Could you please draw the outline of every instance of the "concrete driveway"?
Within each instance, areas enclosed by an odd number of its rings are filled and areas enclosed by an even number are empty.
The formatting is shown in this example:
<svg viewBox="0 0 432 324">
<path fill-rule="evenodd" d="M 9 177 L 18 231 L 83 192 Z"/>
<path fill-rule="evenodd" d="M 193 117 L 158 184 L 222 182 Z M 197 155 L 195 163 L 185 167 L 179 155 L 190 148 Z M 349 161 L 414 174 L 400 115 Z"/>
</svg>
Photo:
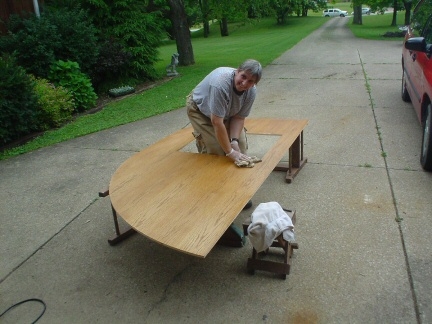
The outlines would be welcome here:
<svg viewBox="0 0 432 324">
<path fill-rule="evenodd" d="M 43 299 L 48 308 L 38 323 L 428 323 L 432 322 L 432 259 L 431 212 L 432 174 L 422 171 L 419 162 L 421 127 L 411 106 L 401 100 L 401 41 L 368 41 L 354 38 L 346 25 L 347 19 L 334 18 L 265 68 L 252 117 L 261 117 L 310 119 L 305 131 L 305 153 L 309 162 L 291 184 L 286 184 L 283 173 L 273 172 L 253 198 L 255 206 L 260 202 L 277 201 L 284 207 L 297 209 L 296 234 L 300 249 L 295 251 L 291 273 L 284 281 L 267 272 L 246 273 L 246 263 L 251 251 L 251 243 L 242 248 L 216 246 L 205 259 L 199 259 L 161 246 L 140 235 L 135 235 L 115 247 L 109 246 L 106 240 L 114 234 L 109 198 L 98 198 L 98 192 L 108 186 L 112 174 L 126 158 L 189 123 L 184 108 L 175 111 L 66 142 L 0 162 L 0 215 L 1 219 L 0 290 L 0 312 L 18 302 L 31 298 Z M 27 323 L 36 319 L 42 309 L 41 304 L 30 302 L 13 309 L 1 318 L 2 323 Z M 265 144 L 252 137 L 250 155 L 260 155 Z M 241 213 L 235 222 L 241 224 L 253 209 Z"/>
</svg>

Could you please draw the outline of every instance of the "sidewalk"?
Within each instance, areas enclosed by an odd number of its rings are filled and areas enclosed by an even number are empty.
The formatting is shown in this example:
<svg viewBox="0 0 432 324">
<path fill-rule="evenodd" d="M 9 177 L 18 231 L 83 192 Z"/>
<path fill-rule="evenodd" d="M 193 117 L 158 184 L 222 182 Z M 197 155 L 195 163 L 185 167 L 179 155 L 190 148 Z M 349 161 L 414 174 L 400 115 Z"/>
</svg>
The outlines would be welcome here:
<svg viewBox="0 0 432 324">
<path fill-rule="evenodd" d="M 0 313 L 10 306 L 28 298 L 40 298 L 47 304 L 47 310 L 38 323 L 361 323 L 432 323 L 432 257 L 431 212 L 432 174 L 423 172 L 419 160 L 422 131 L 412 106 L 401 101 L 401 41 L 367 41 L 354 38 L 346 26 L 346 19 L 332 18 L 322 27 L 265 68 L 251 117 L 310 119 L 305 131 L 305 154 L 309 161 L 291 184 L 285 183 L 283 173 L 273 172 L 253 199 L 255 206 L 261 202 L 278 201 L 283 207 L 297 209 L 296 235 L 300 249 L 295 251 L 290 275 L 284 281 L 269 273 L 259 272 L 252 276 L 246 272 L 246 262 L 251 253 L 251 245 L 241 248 L 215 247 L 205 259 L 200 259 L 163 247 L 137 234 L 115 247 L 109 246 L 106 240 L 114 234 L 109 198 L 98 198 L 98 192 L 108 187 L 111 176 L 122 162 L 138 151 L 188 124 L 185 108 L 66 142 L 0 162 L 0 215 L 1 219 L 0 290 Z M 2 323 L 28 323 L 36 319 L 42 309 L 38 303 L 27 303 L 16 308 L 1 318 Z M 252 140 L 250 155 L 259 155 L 262 144 Z M 252 210 L 242 212 L 236 221 L 239 225 Z"/>
</svg>

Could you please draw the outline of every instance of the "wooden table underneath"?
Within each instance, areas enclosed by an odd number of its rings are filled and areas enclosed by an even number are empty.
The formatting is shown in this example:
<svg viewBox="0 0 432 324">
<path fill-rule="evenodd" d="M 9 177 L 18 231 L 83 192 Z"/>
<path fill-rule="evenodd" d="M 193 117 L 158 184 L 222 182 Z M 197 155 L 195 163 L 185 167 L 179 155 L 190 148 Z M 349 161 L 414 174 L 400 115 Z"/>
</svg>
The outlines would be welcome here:
<svg viewBox="0 0 432 324">
<path fill-rule="evenodd" d="M 247 134 L 276 135 L 278 139 L 262 158 L 262 162 L 258 163 L 252 168 L 239 168 L 228 157 L 179 151 L 194 140 L 191 127 L 181 129 L 129 158 L 116 170 L 110 182 L 109 191 L 115 222 L 118 215 L 124 219 L 134 230 L 163 245 L 199 257 L 205 257 L 219 240 L 248 202 L 273 170 L 287 170 L 287 181 L 290 182 L 306 161 L 303 157 L 303 131 L 307 124 L 308 120 L 266 119 L 246 119 Z M 279 163 L 288 150 L 290 162 L 285 167 Z M 116 224 L 117 235 L 121 237 L 118 228 Z"/>
</svg>

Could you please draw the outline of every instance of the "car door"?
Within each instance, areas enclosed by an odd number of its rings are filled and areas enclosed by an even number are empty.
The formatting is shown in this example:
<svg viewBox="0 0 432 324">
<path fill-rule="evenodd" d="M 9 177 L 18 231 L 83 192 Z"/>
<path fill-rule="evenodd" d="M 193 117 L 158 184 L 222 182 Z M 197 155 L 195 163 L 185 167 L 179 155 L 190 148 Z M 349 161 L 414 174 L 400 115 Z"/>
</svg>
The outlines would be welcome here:
<svg viewBox="0 0 432 324">
<path fill-rule="evenodd" d="M 404 63 L 406 67 L 405 71 L 407 72 L 408 81 L 407 85 L 410 89 L 410 95 L 412 103 L 419 117 L 423 95 L 427 86 L 426 78 L 431 78 L 425 75 L 424 71 L 430 71 L 431 59 L 426 53 L 409 50 L 409 57 L 406 57 Z M 429 10 L 428 6 L 424 6 L 424 8 L 420 7 L 414 14 L 409 28 L 410 37 L 425 37 L 426 43 L 431 44 L 432 42 L 432 36 L 430 11 L 425 12 L 426 9 Z"/>
</svg>

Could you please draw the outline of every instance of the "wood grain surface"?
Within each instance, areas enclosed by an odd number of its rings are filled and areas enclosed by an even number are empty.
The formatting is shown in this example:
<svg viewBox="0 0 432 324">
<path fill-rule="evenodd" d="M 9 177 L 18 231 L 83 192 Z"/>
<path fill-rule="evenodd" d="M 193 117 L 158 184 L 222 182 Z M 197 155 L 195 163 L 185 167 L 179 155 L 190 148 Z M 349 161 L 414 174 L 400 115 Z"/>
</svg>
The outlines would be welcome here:
<svg viewBox="0 0 432 324">
<path fill-rule="evenodd" d="M 280 161 L 289 148 L 306 126 L 308 120 L 266 119 L 247 119 L 245 126 L 250 134 L 276 135 L 278 139 L 262 158 L 262 162 L 257 164 L 252 168 L 239 168 L 228 157 L 179 151 L 194 139 L 190 127 L 182 129 L 161 140 L 129 158 L 116 171 L 112 177 L 109 189 L 111 202 L 118 214 L 132 227 L 140 233 L 159 243 L 182 252 L 199 257 L 205 257 Z"/>
</svg>

